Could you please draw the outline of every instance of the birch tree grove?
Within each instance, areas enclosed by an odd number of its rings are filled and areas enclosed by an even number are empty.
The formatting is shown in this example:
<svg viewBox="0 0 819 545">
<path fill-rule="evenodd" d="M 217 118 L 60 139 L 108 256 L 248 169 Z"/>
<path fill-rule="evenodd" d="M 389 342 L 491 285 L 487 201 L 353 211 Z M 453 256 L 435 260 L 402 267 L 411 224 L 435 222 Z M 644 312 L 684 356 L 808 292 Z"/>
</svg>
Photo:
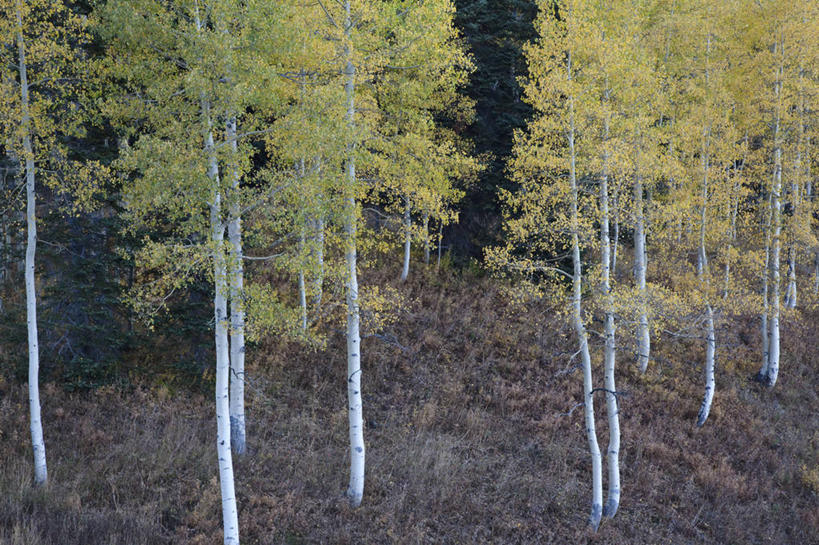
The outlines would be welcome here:
<svg viewBox="0 0 819 545">
<path fill-rule="evenodd" d="M 731 543 L 755 542 L 737 520 L 752 512 L 771 541 L 803 536 L 819 522 L 813 504 L 819 481 L 813 458 L 812 323 L 819 311 L 819 3 L 815 0 L 497 0 L 0 0 L 0 422 L 28 424 L 28 434 L 0 428 L 0 453 L 15 452 L 34 463 L 8 462 L 0 542 L 122 541 L 116 531 L 154 533 L 124 541 L 212 541 L 221 514 L 222 543 L 410 540 L 429 542 L 553 542 L 565 533 L 542 519 L 583 496 L 584 533 L 605 535 L 677 517 L 686 522 L 650 534 Z M 681 475 L 688 479 L 665 505 L 644 499 Z M 66 474 L 90 490 L 45 487 Z M 124 468 L 131 497 L 124 498 L 112 468 Z M 552 478 L 517 476 L 559 466 Z M 551 490 L 562 476 L 578 490 Z M 774 471 L 759 471 L 768 458 L 782 462 Z M 635 508 L 664 514 L 632 517 Z M 112 404 L 90 412 L 96 398 Z"/>
</svg>

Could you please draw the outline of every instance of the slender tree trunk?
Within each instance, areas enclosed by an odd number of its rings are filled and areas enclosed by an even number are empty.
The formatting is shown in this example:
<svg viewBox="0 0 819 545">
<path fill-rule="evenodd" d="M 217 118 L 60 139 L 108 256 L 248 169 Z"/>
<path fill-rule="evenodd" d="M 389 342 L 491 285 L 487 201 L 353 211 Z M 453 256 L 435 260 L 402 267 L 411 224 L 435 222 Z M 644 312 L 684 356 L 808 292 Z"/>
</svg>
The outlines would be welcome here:
<svg viewBox="0 0 819 545">
<path fill-rule="evenodd" d="M 761 323 L 763 358 L 762 366 L 756 376 L 756 380 L 763 382 L 767 380 L 768 371 L 770 360 L 770 344 L 769 325 L 768 320 L 770 312 L 769 298 L 769 281 L 771 262 L 771 234 L 773 210 L 773 192 L 771 192 L 766 213 L 765 234 L 765 257 L 762 278 L 763 283 L 762 292 L 763 311 L 761 317 Z"/>
<path fill-rule="evenodd" d="M 782 222 L 781 217 L 782 167 L 781 124 L 781 109 L 782 79 L 784 75 L 784 68 L 780 64 L 775 91 L 777 103 L 774 140 L 774 168 L 773 207 L 773 245 L 772 268 L 772 280 L 773 286 L 770 339 L 769 347 L 770 355 L 766 383 L 769 387 L 773 387 L 777 381 L 780 361 L 780 292 L 781 286 L 780 263 Z M 780 46 L 779 56 L 785 55 Z"/>
<path fill-rule="evenodd" d="M 17 25 L 17 37 L 21 98 L 24 158 L 25 165 L 27 202 L 26 207 L 27 241 L 25 257 L 25 280 L 29 361 L 28 373 L 29 393 L 30 425 L 34 463 L 34 480 L 37 485 L 44 485 L 47 481 L 47 468 L 41 416 L 41 407 L 39 393 L 39 353 L 35 269 L 35 259 L 37 239 L 35 178 L 35 168 L 31 129 L 31 123 L 25 47 L 23 33 L 21 7 L 18 0 L 16 13 Z"/>
<path fill-rule="evenodd" d="M 306 290 L 305 273 L 304 266 L 301 266 L 299 270 L 298 279 L 298 284 L 301 314 L 301 327 L 303 332 L 307 332 L 308 320 L 307 297 Z M 306 236 L 303 227 L 300 232 L 299 243 L 299 253 L 302 257 L 304 255 L 306 244 Z"/>
<path fill-rule="evenodd" d="M 226 259 L 224 249 L 224 227 L 222 222 L 221 199 L 217 159 L 213 151 L 214 146 L 212 132 L 208 131 L 206 146 L 209 156 L 209 165 L 208 174 L 214 185 L 210 214 L 214 269 L 214 305 L 216 364 L 216 386 L 215 390 L 217 429 L 217 447 L 224 528 L 224 545 L 239 545 L 239 536 L 237 504 L 235 494 L 231 442 L 229 384 L 230 362 L 228 335 L 227 295 L 229 288 Z"/>
<path fill-rule="evenodd" d="M 634 270 L 639 296 L 639 320 L 637 333 L 638 347 L 638 362 L 640 371 L 644 373 L 647 369 L 650 357 L 650 336 L 647 312 L 646 267 L 646 253 L 645 248 L 646 244 L 642 176 L 638 173 L 635 179 L 634 194 L 636 215 L 635 230 Z"/>
<path fill-rule="evenodd" d="M 619 462 L 620 440 L 619 413 L 616 392 L 615 374 L 616 360 L 615 311 L 610 279 L 611 271 L 611 252 L 608 185 L 608 172 L 609 152 L 605 149 L 603 163 L 603 171 L 600 184 L 601 246 L 602 286 L 605 301 L 605 380 L 607 412 L 609 432 L 609 442 L 607 450 L 608 480 L 608 497 L 602 516 L 614 517 L 618 509 L 621 495 Z M 609 118 L 607 114 L 605 121 L 605 132 L 604 141 L 608 145 L 609 129 Z M 608 100 L 608 90 L 605 98 Z"/>
<path fill-rule="evenodd" d="M 210 209 L 210 241 L 213 253 L 215 342 L 216 362 L 216 374 L 215 397 L 217 428 L 217 456 L 218 460 L 223 521 L 223 545 L 239 545 L 238 511 L 235 492 L 231 444 L 230 399 L 229 393 L 230 357 L 227 298 L 229 294 L 230 286 L 224 240 L 224 226 L 222 218 L 221 185 L 213 135 L 210 103 L 203 94 L 201 98 L 201 108 L 204 130 L 204 150 L 208 159 L 208 176 L 212 185 Z M 195 17 L 195 23 L 198 33 L 203 30 L 197 9 Z"/>
<path fill-rule="evenodd" d="M 709 191 L 710 147 L 710 126 L 703 136 L 703 146 L 702 155 L 703 175 L 699 255 L 699 271 L 700 283 L 705 288 L 706 322 L 707 339 L 706 344 L 706 356 L 704 368 L 705 372 L 705 395 L 698 414 L 697 427 L 703 426 L 709 416 L 715 390 L 715 360 L 716 344 L 713 309 L 710 303 L 710 281 L 706 243 L 707 208 Z M 709 38 L 709 52 L 710 50 L 710 36 Z"/>
<path fill-rule="evenodd" d="M 443 237 L 443 223 L 441 220 L 439 223 L 439 227 L 437 249 L 437 258 L 436 269 L 440 269 L 441 259 L 442 255 Z M 816 284 L 819 286 L 819 283 Z M 816 277 L 819 278 L 819 276 Z"/>
<path fill-rule="evenodd" d="M 404 234 L 405 239 L 404 244 L 404 255 L 402 272 L 401 277 L 402 282 L 406 281 L 408 277 L 410 265 L 411 245 L 411 202 L 408 193 L 404 198 L 405 209 L 403 218 Z"/>
<path fill-rule="evenodd" d="M 777 381 L 778 375 L 780 355 L 780 289 L 781 285 L 780 264 L 781 242 L 781 148 L 777 146 L 775 153 L 775 175 L 773 199 L 773 230 L 772 281 L 773 286 L 771 320 L 770 340 L 769 344 L 770 358 L 766 380 L 768 386 L 773 387 Z"/>
<path fill-rule="evenodd" d="M 714 321 L 713 311 L 711 305 L 707 303 L 706 307 L 707 317 L 706 325 L 707 329 L 706 354 L 705 379 L 705 395 L 700 409 L 698 414 L 697 427 L 703 426 L 709 416 L 715 389 L 715 359 L 716 345 Z"/>
<path fill-rule="evenodd" d="M 316 256 L 316 275 L 313 282 L 313 304 L 316 309 L 320 308 L 323 296 L 324 268 L 324 262 L 325 226 L 323 212 L 320 211 L 314 222 L 314 240 Z"/>
<path fill-rule="evenodd" d="M 357 268 L 356 231 L 357 216 L 356 191 L 356 178 L 354 152 L 355 112 L 355 86 L 356 70 L 352 61 L 351 36 L 353 25 L 351 15 L 350 0 L 344 0 L 346 19 L 344 24 L 346 44 L 344 48 L 345 68 L 346 120 L 349 132 L 348 154 L 346 168 L 347 188 L 345 219 L 347 278 L 347 374 L 350 451 L 351 456 L 350 479 L 347 493 L 352 507 L 358 507 L 362 503 L 365 478 L 365 446 L 363 432 L 363 410 L 361 390 L 361 365 Z"/>
<path fill-rule="evenodd" d="M 582 266 L 579 241 L 578 194 L 576 178 L 575 134 L 574 119 L 574 98 L 570 95 L 570 130 L 568 140 L 570 155 L 571 206 L 573 269 L 572 319 L 578 339 L 583 371 L 585 423 L 592 462 L 592 482 L 593 496 L 589 523 L 596 532 L 601 519 L 603 503 L 602 480 L 602 459 L 595 428 L 593 380 L 591 362 L 586 329 L 583 321 L 582 306 Z M 568 60 L 568 78 L 572 79 L 571 53 Z"/>
<path fill-rule="evenodd" d="M 233 451 L 238 455 L 243 455 L 246 451 L 245 396 L 245 324 L 242 233 L 241 216 L 241 204 L 239 200 L 240 174 L 239 167 L 235 163 L 230 166 L 231 184 L 231 199 L 229 207 L 230 216 L 228 225 L 229 249 L 230 301 L 231 320 L 230 337 L 230 410 L 231 444 Z M 236 118 L 232 118 L 227 125 L 227 136 L 234 155 L 238 153 L 237 130 Z"/>
<path fill-rule="evenodd" d="M 424 247 L 424 261 L 425 265 L 429 265 L 430 261 L 430 247 L 429 224 L 429 212 L 425 211 L 423 215 L 423 225 Z"/>
</svg>

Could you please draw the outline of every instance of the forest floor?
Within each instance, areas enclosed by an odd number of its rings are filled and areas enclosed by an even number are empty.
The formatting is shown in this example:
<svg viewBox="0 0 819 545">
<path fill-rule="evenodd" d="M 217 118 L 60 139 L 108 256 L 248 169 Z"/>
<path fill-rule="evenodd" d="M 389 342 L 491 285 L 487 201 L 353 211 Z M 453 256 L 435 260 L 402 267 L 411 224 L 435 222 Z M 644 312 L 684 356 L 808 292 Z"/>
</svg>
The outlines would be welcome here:
<svg viewBox="0 0 819 545">
<path fill-rule="evenodd" d="M 252 387 L 248 390 L 249 454 L 235 463 L 242 544 L 386 543 L 725 544 L 819 544 L 819 360 L 817 312 L 784 321 L 783 362 L 778 385 L 770 391 L 750 380 L 760 364 L 757 320 L 749 318 L 730 331 L 720 330 L 716 395 L 710 419 L 701 430 L 694 426 L 703 390 L 701 342 L 656 338 L 654 358 L 646 376 L 639 375 L 628 347 L 619 353 L 618 372 L 622 437 L 622 500 L 619 513 L 592 535 L 585 524 L 590 504 L 590 464 L 582 420 L 580 372 L 570 362 L 574 341 L 564 321 L 547 308 L 514 309 L 496 282 L 465 273 L 442 284 L 433 273 L 418 272 L 401 290 L 408 301 L 390 330 L 395 342 L 370 337 L 363 342 L 363 380 L 367 451 L 367 476 L 364 505 L 352 511 L 343 498 L 348 468 L 344 338 L 337 334 L 322 351 L 307 350 L 296 344 L 264 343 L 248 351 Z M 42 397 L 50 483 L 45 489 L 32 488 L 25 385 L 0 382 L 0 542 L 4 545 L 64 545 L 221 544 L 221 517 L 215 446 L 215 420 L 211 396 L 158 386 L 68 394 L 52 384 L 44 384 Z M 601 449 L 608 443 L 604 396 L 596 398 Z M 602 387 L 603 375 L 599 347 L 594 349 L 595 379 Z"/>
</svg>

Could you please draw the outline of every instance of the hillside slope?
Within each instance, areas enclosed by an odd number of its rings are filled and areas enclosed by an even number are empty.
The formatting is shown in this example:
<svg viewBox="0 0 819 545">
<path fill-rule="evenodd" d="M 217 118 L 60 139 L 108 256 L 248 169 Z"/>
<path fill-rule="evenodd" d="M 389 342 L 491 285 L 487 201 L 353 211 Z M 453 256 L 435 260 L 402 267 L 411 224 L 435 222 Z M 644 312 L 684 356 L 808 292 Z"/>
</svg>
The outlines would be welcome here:
<svg viewBox="0 0 819 545">
<path fill-rule="evenodd" d="M 705 428 L 694 428 L 701 390 L 700 348 L 668 339 L 657 340 L 657 357 L 646 376 L 639 376 L 630 354 L 620 353 L 618 372 L 621 390 L 623 497 L 620 512 L 593 536 L 584 528 L 591 488 L 581 410 L 570 411 L 580 397 L 581 377 L 569 364 L 573 343 L 569 328 L 547 308 L 512 309 L 495 283 L 467 275 L 442 285 L 433 275 L 420 275 L 401 288 L 409 303 L 392 329 L 394 343 L 371 337 L 364 343 L 364 387 L 368 469 L 364 506 L 353 512 L 342 497 L 347 475 L 343 338 L 333 338 L 325 351 L 313 352 L 296 345 L 256 347 L 248 354 L 253 376 L 249 393 L 249 456 L 236 464 L 242 543 L 410 543 L 819 544 L 819 398 L 816 390 L 819 355 L 815 345 L 816 330 L 785 323 L 783 375 L 771 392 L 748 380 L 757 369 L 756 322 L 748 319 L 744 329 L 720 334 L 730 346 L 719 353 L 716 404 Z M 89 394 L 67 394 L 52 384 L 44 387 L 43 410 L 52 481 L 47 490 L 32 489 L 25 392 L 23 384 L 0 384 L 0 543 L 17 545 L 216 544 L 221 541 L 212 398 L 162 387 L 139 387 L 126 393 L 105 389 Z M 597 405 L 600 442 L 607 443 L 603 397 Z M 600 384 L 603 376 L 598 352 L 595 373 Z M 817 323 L 815 311 L 800 323 Z"/>
</svg>

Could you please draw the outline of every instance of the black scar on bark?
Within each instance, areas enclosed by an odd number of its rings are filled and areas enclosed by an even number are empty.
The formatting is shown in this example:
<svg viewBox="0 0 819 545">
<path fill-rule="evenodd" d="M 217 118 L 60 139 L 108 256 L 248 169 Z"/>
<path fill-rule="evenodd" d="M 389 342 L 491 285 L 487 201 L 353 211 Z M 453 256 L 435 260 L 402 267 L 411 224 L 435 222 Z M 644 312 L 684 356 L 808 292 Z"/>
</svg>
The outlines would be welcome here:
<svg viewBox="0 0 819 545">
<path fill-rule="evenodd" d="M 610 518 L 614 517 L 619 507 L 619 502 L 613 499 L 609 499 L 606 505 L 603 509 L 602 515 L 605 517 Z"/>
<path fill-rule="evenodd" d="M 594 532 L 597 532 L 602 516 L 602 506 L 599 504 L 593 504 L 591 514 L 589 520 L 589 524 L 592 528 Z"/>
</svg>

